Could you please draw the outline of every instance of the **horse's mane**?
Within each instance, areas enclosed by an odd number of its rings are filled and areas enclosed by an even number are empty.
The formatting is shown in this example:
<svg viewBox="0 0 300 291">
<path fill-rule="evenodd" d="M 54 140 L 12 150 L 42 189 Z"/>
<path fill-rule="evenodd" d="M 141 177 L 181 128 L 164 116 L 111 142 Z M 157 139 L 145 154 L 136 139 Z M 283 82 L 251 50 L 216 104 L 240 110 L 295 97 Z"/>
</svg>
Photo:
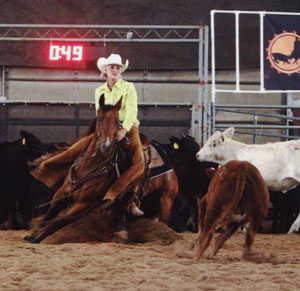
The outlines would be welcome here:
<svg viewBox="0 0 300 291">
<path fill-rule="evenodd" d="M 95 117 L 90 124 L 86 131 L 83 132 L 82 137 L 87 136 L 95 132 L 97 120 L 97 117 Z"/>
</svg>

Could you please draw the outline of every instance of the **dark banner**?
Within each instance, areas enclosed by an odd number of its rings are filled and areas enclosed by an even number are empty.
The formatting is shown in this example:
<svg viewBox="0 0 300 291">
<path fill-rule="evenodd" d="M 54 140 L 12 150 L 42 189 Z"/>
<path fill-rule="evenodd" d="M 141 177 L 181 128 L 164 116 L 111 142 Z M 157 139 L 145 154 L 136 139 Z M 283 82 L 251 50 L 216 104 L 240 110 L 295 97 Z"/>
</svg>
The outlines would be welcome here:
<svg viewBox="0 0 300 291">
<path fill-rule="evenodd" d="M 264 16 L 264 87 L 268 90 L 300 90 L 300 16 L 286 15 L 271 15 L 269 14 Z"/>
</svg>

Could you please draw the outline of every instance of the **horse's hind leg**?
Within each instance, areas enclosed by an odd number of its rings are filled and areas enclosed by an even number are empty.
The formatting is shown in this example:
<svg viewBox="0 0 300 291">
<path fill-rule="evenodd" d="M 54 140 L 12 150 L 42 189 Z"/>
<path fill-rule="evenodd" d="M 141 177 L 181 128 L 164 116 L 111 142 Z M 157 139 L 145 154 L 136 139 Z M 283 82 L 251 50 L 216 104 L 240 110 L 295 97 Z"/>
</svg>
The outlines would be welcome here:
<svg viewBox="0 0 300 291">
<path fill-rule="evenodd" d="M 173 203 L 178 193 L 178 185 L 177 178 L 174 171 L 172 170 L 171 172 L 167 173 L 168 177 L 168 182 L 167 182 L 165 187 L 161 190 L 160 202 L 160 206 L 159 219 L 161 221 L 167 222 L 170 216 Z"/>
<path fill-rule="evenodd" d="M 166 222 L 169 218 L 171 213 L 171 210 L 174 200 L 171 199 L 169 195 L 169 192 L 163 192 L 160 199 L 160 207 L 159 220 L 162 221 Z"/>
<path fill-rule="evenodd" d="M 82 215 L 85 211 L 89 209 L 87 204 L 83 203 L 76 203 L 66 214 L 66 216 L 56 221 L 55 221 L 48 226 L 45 231 L 36 238 L 30 241 L 32 243 L 39 243 L 48 236 L 54 233 L 77 219 L 82 216 Z"/>
</svg>

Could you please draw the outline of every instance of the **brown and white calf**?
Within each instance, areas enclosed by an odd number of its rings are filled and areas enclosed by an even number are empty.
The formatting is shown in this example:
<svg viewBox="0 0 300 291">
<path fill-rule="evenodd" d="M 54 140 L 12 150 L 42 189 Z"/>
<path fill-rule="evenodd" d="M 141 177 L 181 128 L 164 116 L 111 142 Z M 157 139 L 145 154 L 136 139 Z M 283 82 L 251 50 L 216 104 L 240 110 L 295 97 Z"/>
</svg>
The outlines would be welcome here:
<svg viewBox="0 0 300 291">
<path fill-rule="evenodd" d="M 196 261 L 200 258 L 209 245 L 214 233 L 216 226 L 221 226 L 224 232 L 220 233 L 216 239 L 212 255 L 215 256 L 218 251 L 229 237 L 236 232 L 239 227 L 249 222 L 250 226 L 247 231 L 246 238 L 246 251 L 250 251 L 252 245 L 257 231 L 262 224 L 268 212 L 269 200 L 269 193 L 266 185 L 259 171 L 253 165 L 246 161 L 238 161 L 234 160 L 228 162 L 223 166 L 217 170 L 211 170 L 212 177 L 207 194 L 202 199 L 199 208 L 199 219 L 198 234 L 196 241 L 200 244 L 197 252 L 195 256 Z"/>
</svg>

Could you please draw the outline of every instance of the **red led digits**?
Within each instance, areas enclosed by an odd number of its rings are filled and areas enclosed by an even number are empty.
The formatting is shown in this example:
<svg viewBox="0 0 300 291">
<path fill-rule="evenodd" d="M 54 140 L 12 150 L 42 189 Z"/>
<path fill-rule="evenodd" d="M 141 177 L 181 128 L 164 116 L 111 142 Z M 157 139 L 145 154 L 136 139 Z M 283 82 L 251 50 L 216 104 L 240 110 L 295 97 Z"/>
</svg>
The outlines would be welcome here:
<svg viewBox="0 0 300 291">
<path fill-rule="evenodd" d="M 83 46 L 75 45 L 50 45 L 49 56 L 49 60 L 54 61 L 62 60 L 67 61 L 82 61 L 83 59 Z"/>
<path fill-rule="evenodd" d="M 84 58 L 82 58 L 83 54 L 83 47 L 81 46 L 74 46 L 73 49 L 73 60 L 76 61 L 80 61 Z"/>
<path fill-rule="evenodd" d="M 59 60 L 61 58 L 60 53 L 59 55 L 60 50 L 58 45 L 50 45 L 49 61 L 50 60 Z"/>
</svg>

